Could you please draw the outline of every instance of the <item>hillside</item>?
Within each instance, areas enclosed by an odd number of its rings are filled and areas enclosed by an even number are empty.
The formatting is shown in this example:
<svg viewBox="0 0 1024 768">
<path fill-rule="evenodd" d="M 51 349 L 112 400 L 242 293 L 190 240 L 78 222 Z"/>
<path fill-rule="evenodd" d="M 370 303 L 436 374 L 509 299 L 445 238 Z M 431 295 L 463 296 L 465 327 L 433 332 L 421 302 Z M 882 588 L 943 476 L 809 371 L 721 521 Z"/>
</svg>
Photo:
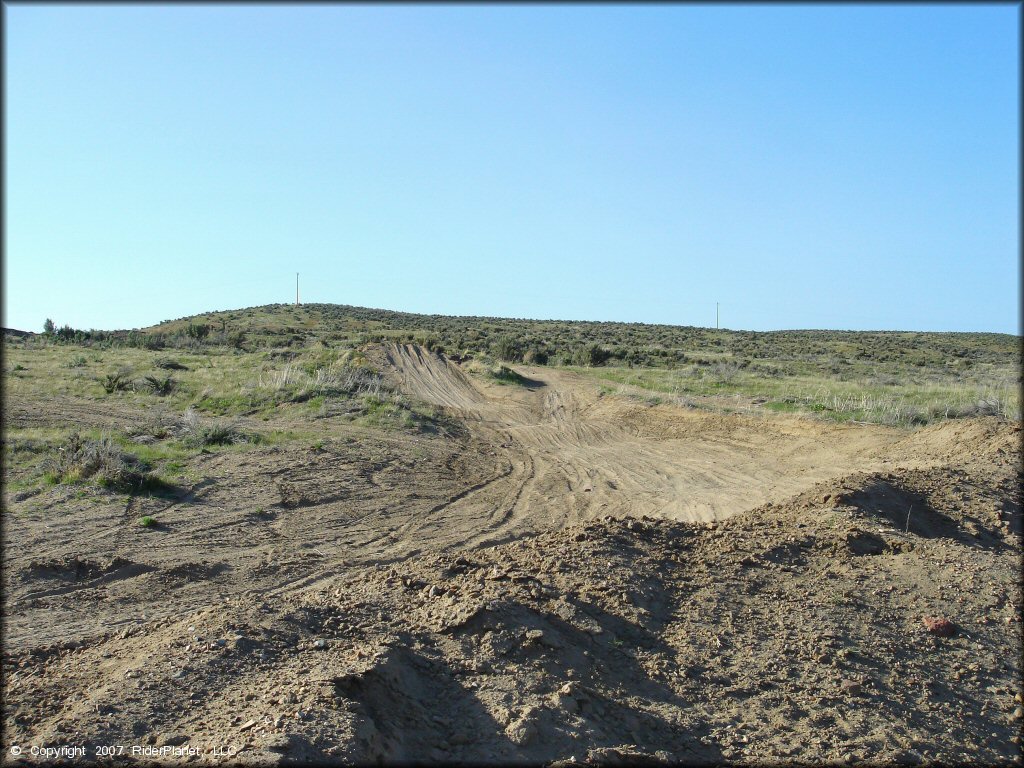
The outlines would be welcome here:
<svg viewBox="0 0 1024 768">
<path fill-rule="evenodd" d="M 141 331 L 84 331 L 66 327 L 57 330 L 54 340 L 97 347 L 198 351 L 225 348 L 304 365 L 311 372 L 325 360 L 370 344 L 390 342 L 416 343 L 459 360 L 474 358 L 486 365 L 516 363 L 573 368 L 597 379 L 610 391 L 653 399 L 670 399 L 685 406 L 798 412 L 838 421 L 862 421 L 893 424 L 923 424 L 951 417 L 988 415 L 1020 419 L 1021 338 L 1004 334 L 812 331 L 748 332 L 673 326 L 421 315 L 338 305 L 272 305 L 171 319 Z"/>
<path fill-rule="evenodd" d="M 955 366 L 966 368 L 978 363 L 999 365 L 1020 358 L 1020 337 L 988 333 L 868 332 L 822 330 L 754 332 L 631 323 L 513 319 L 488 317 L 425 315 L 332 304 L 276 305 L 210 313 L 164 322 L 144 330 L 148 333 L 182 333 L 190 324 L 205 323 L 215 330 L 244 333 L 258 346 L 303 342 L 312 339 L 341 344 L 388 340 L 436 343 L 451 353 L 497 353 L 497 345 L 504 336 L 513 340 L 513 362 L 532 352 L 545 354 L 552 362 L 570 363 L 577 350 L 596 344 L 613 354 L 608 360 L 638 364 L 666 365 L 727 357 L 842 366 L 893 363 L 922 366 Z"/>
</svg>

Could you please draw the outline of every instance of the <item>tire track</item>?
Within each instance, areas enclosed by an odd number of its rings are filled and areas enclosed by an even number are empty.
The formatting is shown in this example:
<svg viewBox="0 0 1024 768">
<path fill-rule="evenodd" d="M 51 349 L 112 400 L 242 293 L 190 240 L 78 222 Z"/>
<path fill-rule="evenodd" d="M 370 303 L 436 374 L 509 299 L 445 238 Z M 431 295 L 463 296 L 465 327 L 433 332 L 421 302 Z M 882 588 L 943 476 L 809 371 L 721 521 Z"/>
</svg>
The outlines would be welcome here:
<svg viewBox="0 0 1024 768">
<path fill-rule="evenodd" d="M 780 501 L 818 482 L 848 472 L 852 461 L 863 467 L 878 467 L 882 429 L 874 430 L 867 440 L 845 441 L 849 431 L 825 424 L 785 422 L 786 430 L 777 429 L 781 421 L 691 411 L 665 406 L 652 407 L 598 394 L 594 384 L 568 372 L 531 368 L 525 375 L 544 384 L 537 391 L 495 386 L 479 387 L 459 368 L 442 357 L 412 345 L 392 345 L 384 355 L 405 393 L 450 410 L 463 420 L 478 439 L 504 451 L 509 460 L 528 468 L 509 477 L 513 486 L 500 504 L 487 508 L 487 498 L 467 497 L 430 512 L 451 525 L 448 546 L 478 546 L 610 514 L 614 516 L 652 514 L 677 520 L 704 521 L 725 517 L 769 501 Z"/>
</svg>

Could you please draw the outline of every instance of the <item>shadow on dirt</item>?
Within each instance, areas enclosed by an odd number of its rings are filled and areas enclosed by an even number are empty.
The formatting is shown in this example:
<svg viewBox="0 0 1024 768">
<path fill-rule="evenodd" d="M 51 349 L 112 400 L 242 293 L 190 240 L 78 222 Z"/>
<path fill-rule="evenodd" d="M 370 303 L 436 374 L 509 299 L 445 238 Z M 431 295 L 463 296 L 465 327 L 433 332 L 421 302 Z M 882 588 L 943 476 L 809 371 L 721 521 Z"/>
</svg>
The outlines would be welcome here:
<svg viewBox="0 0 1024 768">
<path fill-rule="evenodd" d="M 139 570 L 139 564 L 127 559 L 116 556 L 106 561 L 97 561 L 81 558 L 76 555 L 66 555 L 62 557 L 38 561 L 33 560 L 22 574 L 24 579 L 35 578 L 46 578 L 64 581 L 88 581 L 121 571 L 132 572 Z"/>
<path fill-rule="evenodd" d="M 867 515 L 886 519 L 895 529 L 928 539 L 947 538 L 966 546 L 990 550 L 1005 549 L 1006 545 L 998 534 L 987 526 L 982 520 L 963 513 L 954 516 L 935 509 L 925 495 L 903 487 L 889 480 L 878 478 L 854 492 L 842 497 L 842 501 L 854 506 Z"/>
<path fill-rule="evenodd" d="M 520 379 L 519 384 L 524 387 L 531 390 L 545 387 L 548 385 L 543 381 L 520 375 Z"/>
<path fill-rule="evenodd" d="M 203 561 L 199 562 L 186 562 L 162 571 L 161 576 L 164 580 L 175 581 L 204 581 L 214 578 L 232 570 L 232 566 L 227 563 L 211 563 Z"/>
<path fill-rule="evenodd" d="M 451 762 L 451 756 L 443 752 L 443 745 L 477 745 L 481 752 L 490 751 L 495 757 L 513 752 L 513 747 L 500 724 L 495 721 L 473 692 L 459 683 L 453 670 L 442 660 L 431 658 L 412 649 L 403 643 L 390 648 L 374 666 L 364 672 L 336 677 L 333 681 L 335 696 L 347 701 L 349 709 L 357 715 L 357 740 L 366 747 L 358 759 L 389 764 L 409 764 L 423 762 Z"/>
<path fill-rule="evenodd" d="M 498 736 L 513 733 L 519 742 L 512 758 L 519 760 L 542 760 L 554 753 L 568 759 L 586 760 L 588 747 L 630 744 L 675 744 L 676 750 L 668 759 L 685 763 L 714 763 L 723 757 L 719 748 L 700 739 L 709 737 L 709 729 L 704 721 L 676 722 L 652 713 L 653 708 L 685 712 L 688 703 L 666 684 L 652 676 L 639 661 L 645 655 L 671 658 L 674 654 L 655 631 L 615 615 L 595 604 L 575 597 L 561 601 L 554 611 L 539 611 L 514 599 L 495 601 L 457 628 L 454 634 L 462 639 L 466 655 L 474 654 L 498 675 L 517 675 L 544 704 L 526 710 Z M 634 706 L 619 699 L 613 692 L 620 685 L 634 692 L 638 700 L 655 706 Z"/>
</svg>

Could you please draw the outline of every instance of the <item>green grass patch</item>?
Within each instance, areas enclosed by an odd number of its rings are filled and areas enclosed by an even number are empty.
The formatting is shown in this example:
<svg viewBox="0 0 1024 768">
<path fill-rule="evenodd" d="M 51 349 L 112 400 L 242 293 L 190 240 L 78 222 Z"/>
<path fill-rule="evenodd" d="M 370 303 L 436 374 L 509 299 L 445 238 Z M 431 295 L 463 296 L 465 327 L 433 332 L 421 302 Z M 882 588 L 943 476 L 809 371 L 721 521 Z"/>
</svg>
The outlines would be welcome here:
<svg viewBox="0 0 1024 768">
<path fill-rule="evenodd" d="M 797 403 L 789 401 L 771 401 L 763 403 L 763 407 L 770 411 L 788 413 L 796 412 L 800 410 Z"/>
<path fill-rule="evenodd" d="M 572 367 L 568 369 L 598 381 L 604 392 L 610 381 L 621 386 L 615 394 L 636 398 L 640 395 L 636 390 L 657 393 L 667 402 L 682 404 L 689 398 L 698 397 L 709 407 L 725 408 L 724 397 L 741 398 L 772 412 L 798 413 L 838 422 L 854 421 L 907 427 L 927 424 L 947 419 L 987 415 L 1020 420 L 1020 402 L 1018 388 L 1006 378 L 977 383 L 964 381 L 956 377 L 925 377 L 908 375 L 901 379 L 872 377 L 846 380 L 822 375 L 803 375 L 765 376 L 757 372 L 730 367 L 710 368 L 689 366 L 676 370 Z"/>
<path fill-rule="evenodd" d="M 195 401 L 193 405 L 197 410 L 216 415 L 237 415 L 242 413 L 257 412 L 271 405 L 264 399 L 255 397 L 251 394 L 239 393 L 240 394 L 224 395 L 204 394 Z"/>
</svg>

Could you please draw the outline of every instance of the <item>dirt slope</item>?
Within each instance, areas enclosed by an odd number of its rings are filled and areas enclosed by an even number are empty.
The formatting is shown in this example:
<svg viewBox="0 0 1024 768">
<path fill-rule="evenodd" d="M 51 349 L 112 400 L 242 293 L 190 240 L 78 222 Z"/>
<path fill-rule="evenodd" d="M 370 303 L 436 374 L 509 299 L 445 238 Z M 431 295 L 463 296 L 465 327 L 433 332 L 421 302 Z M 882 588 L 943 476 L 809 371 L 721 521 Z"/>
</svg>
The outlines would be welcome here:
<svg viewBox="0 0 1024 768">
<path fill-rule="evenodd" d="M 991 419 L 954 422 L 914 432 L 703 412 L 603 396 L 591 383 L 569 373 L 521 367 L 529 387 L 485 384 L 442 357 L 408 345 L 378 349 L 378 361 L 410 394 L 444 407 L 467 425 L 464 437 L 383 435 L 322 419 L 315 447 L 274 446 L 199 456 L 193 468 L 202 478 L 183 499 L 80 497 L 60 487 L 26 498 L 5 497 L 4 588 L 4 760 L 13 745 L 104 745 L 194 747 L 198 762 L 280 763 L 297 761 L 481 763 L 626 760 L 978 762 L 1011 764 L 1020 749 L 1020 428 Z M 5 415 L 42 425 L 54 410 L 5 401 Z M 140 417 L 82 403 L 82 421 Z M 952 636 L 930 633 L 925 617 L 948 617 Z M 129 523 L 147 512 L 163 521 L 156 532 Z M 78 403 L 67 401 L 62 413 L 76 419 Z"/>
</svg>

